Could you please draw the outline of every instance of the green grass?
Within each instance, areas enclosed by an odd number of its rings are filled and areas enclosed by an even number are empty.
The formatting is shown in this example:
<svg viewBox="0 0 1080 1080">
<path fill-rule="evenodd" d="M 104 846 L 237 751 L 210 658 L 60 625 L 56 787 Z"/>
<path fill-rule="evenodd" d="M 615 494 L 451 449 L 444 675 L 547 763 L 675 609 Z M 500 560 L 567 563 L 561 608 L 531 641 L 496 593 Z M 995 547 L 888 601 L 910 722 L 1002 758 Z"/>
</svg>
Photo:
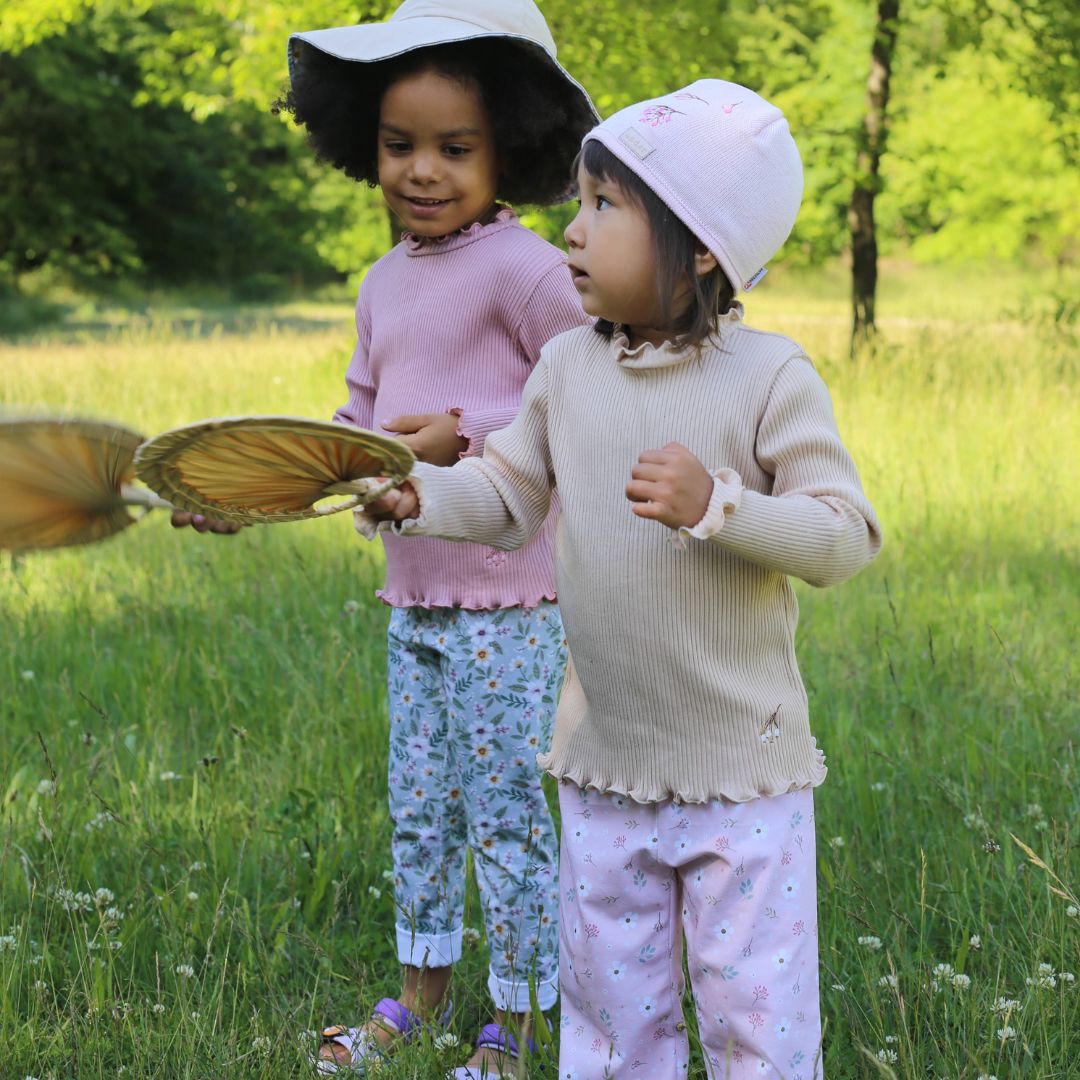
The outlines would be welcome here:
<svg viewBox="0 0 1080 1080">
<path fill-rule="evenodd" d="M 218 538 L 173 531 L 158 513 L 106 544 L 0 562 L 0 798 L 0 1077 L 306 1077 L 299 1036 L 327 1020 L 354 1020 L 397 983 L 392 938 L 382 676 L 385 612 L 371 597 L 382 573 L 379 555 L 353 535 L 347 516 Z M 833 392 L 839 423 L 887 531 L 883 556 L 854 582 L 823 592 L 801 587 L 800 657 L 831 776 L 817 794 L 826 1076 L 1061 1078 L 1074 1075 L 1080 1051 L 1080 988 L 1068 977 L 1080 969 L 1077 664 L 1077 338 L 1066 307 L 1024 295 L 1019 274 L 967 272 L 958 278 L 901 269 L 886 278 L 880 305 L 884 337 L 878 356 L 849 363 L 842 275 L 779 275 L 749 297 L 750 321 L 794 335 L 816 359 Z M 0 359 L 0 405 L 114 418 L 145 433 L 204 416 L 261 411 L 327 416 L 340 399 L 352 325 L 343 305 L 209 315 L 182 310 L 54 328 L 4 347 Z M 483 946 L 468 951 L 456 982 L 454 1030 L 465 1044 L 485 1018 Z M 466 1053 L 421 1044 L 382 1074 L 431 1080 Z M 1011 836 L 1029 845 L 1058 877 L 1031 862 Z M 473 894 L 467 923 L 480 925 Z"/>
</svg>

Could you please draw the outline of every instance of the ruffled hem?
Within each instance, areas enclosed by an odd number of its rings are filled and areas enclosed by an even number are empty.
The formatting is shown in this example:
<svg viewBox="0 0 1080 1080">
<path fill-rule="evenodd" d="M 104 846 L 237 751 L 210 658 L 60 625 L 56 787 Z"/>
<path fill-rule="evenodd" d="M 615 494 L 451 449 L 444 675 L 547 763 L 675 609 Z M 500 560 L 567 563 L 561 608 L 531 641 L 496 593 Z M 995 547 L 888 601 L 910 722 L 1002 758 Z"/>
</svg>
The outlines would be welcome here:
<svg viewBox="0 0 1080 1080">
<path fill-rule="evenodd" d="M 440 253 L 456 249 L 474 241 L 491 231 L 497 231 L 518 221 L 515 213 L 510 207 L 502 207 L 491 221 L 485 222 L 477 221 L 443 236 L 433 237 L 420 236 L 410 231 L 403 232 L 401 239 L 409 255 Z"/>
<path fill-rule="evenodd" d="M 575 769 L 555 762 L 555 751 L 537 754 L 537 761 L 541 769 L 559 781 L 566 780 L 583 789 L 626 796 L 641 804 L 673 801 L 690 804 L 702 804 L 721 799 L 739 803 L 748 802 L 758 798 L 779 796 L 798 790 L 820 786 L 826 778 L 827 770 L 824 754 L 813 739 L 813 760 L 807 767 L 781 785 L 755 787 L 748 783 L 731 778 L 720 781 L 715 788 L 696 787 L 692 785 L 663 788 L 659 786 L 636 786 L 626 781 L 587 774 L 583 768 Z"/>
<path fill-rule="evenodd" d="M 413 608 L 417 607 L 426 609 L 453 608 L 473 611 L 502 610 L 517 608 L 532 609 L 543 603 L 557 603 L 557 596 L 554 590 L 546 591 L 537 597 L 506 599 L 508 598 L 466 598 L 449 596 L 444 597 L 388 595 L 388 590 L 378 589 L 375 595 L 387 606 L 397 608 Z"/>
<path fill-rule="evenodd" d="M 672 535 L 672 542 L 681 549 L 686 549 L 688 538 L 706 540 L 720 532 L 723 528 L 727 518 L 737 510 L 740 504 L 743 491 L 743 483 L 738 473 L 728 468 L 721 468 L 713 473 L 713 488 L 705 514 L 699 522 L 692 527 L 681 527 Z"/>
</svg>

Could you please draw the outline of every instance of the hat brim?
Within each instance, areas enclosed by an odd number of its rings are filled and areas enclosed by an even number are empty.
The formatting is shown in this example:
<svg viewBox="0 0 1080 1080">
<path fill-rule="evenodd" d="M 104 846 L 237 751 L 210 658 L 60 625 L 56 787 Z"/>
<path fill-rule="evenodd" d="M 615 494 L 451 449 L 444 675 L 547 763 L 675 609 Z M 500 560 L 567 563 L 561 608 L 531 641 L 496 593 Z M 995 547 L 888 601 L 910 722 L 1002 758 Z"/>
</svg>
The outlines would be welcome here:
<svg viewBox="0 0 1080 1080">
<path fill-rule="evenodd" d="M 295 33 L 290 36 L 288 44 L 288 65 L 290 78 L 294 83 L 299 65 L 294 43 L 302 42 L 333 58 L 348 62 L 376 63 L 394 58 L 418 49 L 486 38 L 500 38 L 522 46 L 554 68 L 577 94 L 582 97 L 595 118 L 599 120 L 599 113 L 584 87 L 538 42 L 530 37 L 489 30 L 460 20 L 433 16 L 426 16 L 376 23 L 367 23 Z"/>
</svg>

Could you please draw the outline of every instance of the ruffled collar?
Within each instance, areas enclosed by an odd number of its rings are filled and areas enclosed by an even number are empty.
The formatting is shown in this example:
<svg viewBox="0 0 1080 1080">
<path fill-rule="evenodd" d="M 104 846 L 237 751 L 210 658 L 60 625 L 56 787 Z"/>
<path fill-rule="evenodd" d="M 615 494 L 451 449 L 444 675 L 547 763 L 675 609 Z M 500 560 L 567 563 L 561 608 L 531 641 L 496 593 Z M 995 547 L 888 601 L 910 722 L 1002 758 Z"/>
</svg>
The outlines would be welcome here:
<svg viewBox="0 0 1080 1080">
<path fill-rule="evenodd" d="M 501 231 L 518 221 L 515 213 L 510 207 L 501 207 L 491 221 L 484 223 L 478 221 L 444 236 L 436 237 L 423 237 L 407 231 L 402 234 L 402 242 L 405 246 L 406 253 L 411 256 L 445 253 L 465 246 L 493 233 Z"/>
<path fill-rule="evenodd" d="M 692 346 L 676 346 L 670 342 L 663 342 L 659 346 L 646 341 L 631 349 L 626 329 L 621 325 L 616 325 L 611 340 L 615 358 L 620 367 L 637 370 L 676 366 L 700 355 L 699 350 Z M 741 323 L 744 310 L 741 303 L 734 302 L 728 312 L 718 316 L 712 333 L 707 341 L 707 347 L 721 348 L 724 340 L 735 326 Z"/>
</svg>

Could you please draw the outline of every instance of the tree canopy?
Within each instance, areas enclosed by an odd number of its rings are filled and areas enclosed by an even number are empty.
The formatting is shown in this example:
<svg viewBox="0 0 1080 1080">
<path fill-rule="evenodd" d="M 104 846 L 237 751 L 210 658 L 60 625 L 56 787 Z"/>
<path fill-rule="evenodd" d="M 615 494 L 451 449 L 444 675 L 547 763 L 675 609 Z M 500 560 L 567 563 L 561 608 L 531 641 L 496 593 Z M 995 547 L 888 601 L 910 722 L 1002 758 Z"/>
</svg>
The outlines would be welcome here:
<svg viewBox="0 0 1080 1080">
<path fill-rule="evenodd" d="M 292 0 L 7 0 L 0 15 L 0 282 L 37 273 L 88 282 L 134 279 L 153 283 L 210 281 L 253 290 L 278 282 L 311 282 L 360 273 L 388 244 L 389 231 L 378 195 L 316 163 L 301 133 L 270 109 L 286 84 L 285 43 L 291 31 L 386 17 L 393 3 Z M 904 7 L 894 70 L 888 150 L 882 162 L 877 218 L 882 250 L 934 261 L 989 257 L 1075 260 L 1080 232 L 1080 10 L 1069 0 L 911 0 Z M 745 83 L 784 108 L 803 154 L 807 179 L 803 212 L 783 257 L 812 265 L 843 252 L 874 14 L 871 0 L 709 0 L 660 6 L 643 0 L 543 1 L 565 65 L 589 88 L 602 114 L 709 74 Z M 531 224 L 555 238 L 568 214 L 558 209 L 528 216 Z"/>
</svg>

